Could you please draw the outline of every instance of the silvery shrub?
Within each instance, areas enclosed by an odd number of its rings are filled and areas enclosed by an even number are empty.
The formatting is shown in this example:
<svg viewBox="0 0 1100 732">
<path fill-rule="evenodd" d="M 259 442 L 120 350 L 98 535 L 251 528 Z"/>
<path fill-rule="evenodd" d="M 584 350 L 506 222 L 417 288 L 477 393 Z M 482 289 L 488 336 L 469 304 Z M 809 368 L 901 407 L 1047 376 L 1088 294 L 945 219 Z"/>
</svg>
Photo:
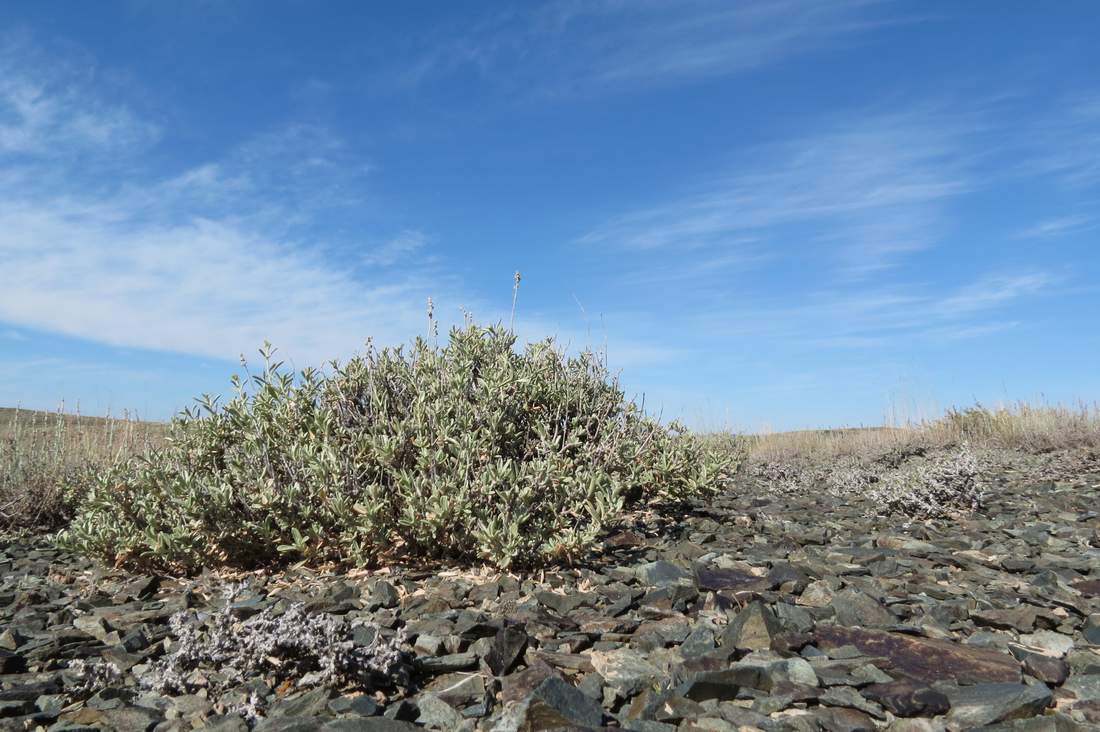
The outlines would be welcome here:
<svg viewBox="0 0 1100 732">
<path fill-rule="evenodd" d="M 164 447 L 103 472 L 87 493 L 70 527 L 58 536 L 64 546 L 122 564 L 185 570 L 214 565 L 253 566 L 281 562 L 375 564 L 399 557 L 438 557 L 484 561 L 506 569 L 576 558 L 634 506 L 706 496 L 726 486 L 739 460 L 731 451 L 713 450 L 675 424 L 667 427 L 646 416 L 623 392 L 598 355 L 588 352 L 568 357 L 549 339 L 517 350 L 515 334 L 505 328 L 470 325 L 453 329 L 442 347 L 419 338 L 408 348 L 373 349 L 322 371 L 286 372 L 265 344 L 263 372 L 233 380 L 235 395 L 223 405 L 208 396 L 175 419 Z"/>
</svg>

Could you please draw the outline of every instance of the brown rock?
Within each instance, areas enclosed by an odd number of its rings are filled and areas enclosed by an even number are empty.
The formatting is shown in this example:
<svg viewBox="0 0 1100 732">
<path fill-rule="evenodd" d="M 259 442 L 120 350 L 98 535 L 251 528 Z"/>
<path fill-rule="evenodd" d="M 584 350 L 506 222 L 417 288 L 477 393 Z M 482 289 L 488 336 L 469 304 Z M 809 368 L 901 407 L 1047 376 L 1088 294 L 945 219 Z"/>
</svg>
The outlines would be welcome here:
<svg viewBox="0 0 1100 732">
<path fill-rule="evenodd" d="M 942 693 L 921 682 L 910 679 L 902 679 L 892 682 L 867 686 L 862 691 L 862 695 L 880 704 L 898 717 L 935 716 L 946 712 L 950 706 L 947 697 Z"/>
<path fill-rule="evenodd" d="M 848 627 L 818 627 L 815 633 L 816 644 L 825 651 L 847 645 L 855 646 L 866 656 L 886 658 L 891 671 L 926 683 L 951 678 L 965 684 L 988 682 L 1021 682 L 1021 672 L 1018 662 L 1011 656 L 994 650 L 964 645 L 948 641 L 915 637 L 892 632 Z"/>
</svg>

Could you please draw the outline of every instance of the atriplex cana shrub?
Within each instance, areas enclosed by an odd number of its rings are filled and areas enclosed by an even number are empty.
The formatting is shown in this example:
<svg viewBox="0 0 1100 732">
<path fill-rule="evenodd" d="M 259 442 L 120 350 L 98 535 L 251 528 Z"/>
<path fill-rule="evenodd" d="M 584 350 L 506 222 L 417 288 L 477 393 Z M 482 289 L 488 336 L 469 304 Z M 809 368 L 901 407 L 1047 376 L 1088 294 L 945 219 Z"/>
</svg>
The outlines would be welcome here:
<svg viewBox="0 0 1100 732">
<path fill-rule="evenodd" d="M 517 353 L 515 335 L 501 327 L 454 329 L 443 348 L 418 339 L 410 349 L 369 350 L 324 374 L 306 369 L 297 379 L 272 360 L 270 345 L 263 350 L 264 370 L 251 378 L 250 390 L 235 376 L 236 395 L 222 407 L 206 398 L 201 411 L 186 411 L 174 421 L 165 447 L 101 475 L 61 540 L 67 546 L 113 560 L 172 568 L 191 568 L 212 564 L 251 565 L 279 560 L 368 564 L 393 556 L 476 557 L 501 566 L 534 565 L 584 552 L 604 529 L 636 502 L 681 500 L 715 491 L 734 473 L 736 459 L 727 451 L 710 450 L 678 427 L 666 428 L 639 412 L 593 353 L 567 358 L 549 341 L 535 343 Z"/>
</svg>

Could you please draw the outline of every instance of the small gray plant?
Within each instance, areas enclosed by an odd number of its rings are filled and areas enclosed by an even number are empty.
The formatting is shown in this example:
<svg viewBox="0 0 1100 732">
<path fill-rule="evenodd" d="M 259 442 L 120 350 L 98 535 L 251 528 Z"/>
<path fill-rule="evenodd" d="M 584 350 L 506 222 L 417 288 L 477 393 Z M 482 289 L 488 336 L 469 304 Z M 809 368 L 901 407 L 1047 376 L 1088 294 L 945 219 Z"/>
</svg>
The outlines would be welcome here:
<svg viewBox="0 0 1100 732">
<path fill-rule="evenodd" d="M 309 614 L 301 603 L 292 604 L 280 613 L 272 605 L 251 618 L 239 620 L 231 606 L 244 590 L 244 585 L 227 587 L 224 607 L 210 616 L 186 610 L 169 619 L 172 639 L 171 651 L 152 663 L 139 679 L 143 686 L 163 694 L 193 693 L 204 687 L 213 698 L 251 679 L 260 678 L 272 686 L 288 682 L 299 688 L 318 686 L 350 686 L 367 689 L 407 685 L 411 668 L 403 631 L 389 638 L 376 626 L 322 613 Z M 239 712 L 249 718 L 262 711 L 263 700 L 253 694 Z M 367 630 L 357 635 L 371 639 L 358 645 L 352 638 L 359 626 Z"/>
<path fill-rule="evenodd" d="M 981 507 L 984 493 L 980 480 L 980 461 L 966 444 L 951 452 L 912 460 L 886 475 L 870 489 L 870 497 L 875 512 L 887 514 L 900 514 L 917 521 L 942 517 L 954 510 L 974 511 Z"/>
</svg>

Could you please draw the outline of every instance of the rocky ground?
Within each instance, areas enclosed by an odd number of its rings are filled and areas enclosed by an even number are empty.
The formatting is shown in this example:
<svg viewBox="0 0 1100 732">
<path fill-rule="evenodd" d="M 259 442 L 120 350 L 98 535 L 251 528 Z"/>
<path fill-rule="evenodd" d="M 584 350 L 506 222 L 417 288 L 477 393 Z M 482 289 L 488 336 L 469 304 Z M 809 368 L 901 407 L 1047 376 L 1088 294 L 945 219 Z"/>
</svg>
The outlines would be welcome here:
<svg viewBox="0 0 1100 732">
<path fill-rule="evenodd" d="M 0 542 L 0 729 L 235 730 L 517 730 L 622 728 L 650 732 L 678 730 L 779 730 L 1100 729 L 1100 461 L 1078 454 L 1069 458 L 1008 456 L 989 469 L 986 505 L 976 512 L 907 526 L 901 518 L 872 517 L 866 499 L 810 489 L 783 496 L 747 472 L 737 490 L 681 516 L 649 516 L 609 538 L 603 553 L 586 566 L 523 577 L 422 567 L 327 575 L 304 569 L 231 576 L 212 573 L 185 579 L 128 574 L 62 553 L 41 541 Z"/>
</svg>

